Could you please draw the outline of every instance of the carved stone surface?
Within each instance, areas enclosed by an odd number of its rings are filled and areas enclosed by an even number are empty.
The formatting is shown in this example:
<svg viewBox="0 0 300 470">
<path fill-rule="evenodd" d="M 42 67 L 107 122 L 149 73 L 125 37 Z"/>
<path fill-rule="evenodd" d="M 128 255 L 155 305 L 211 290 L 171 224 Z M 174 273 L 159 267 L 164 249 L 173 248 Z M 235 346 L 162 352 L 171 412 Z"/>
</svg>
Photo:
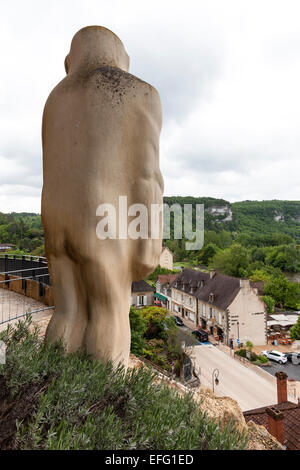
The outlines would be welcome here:
<svg viewBox="0 0 300 470">
<path fill-rule="evenodd" d="M 95 214 L 99 205 L 105 203 L 112 204 L 116 209 L 117 230 L 119 217 L 119 196 L 128 196 L 128 206 L 136 203 L 145 205 L 150 210 L 150 204 L 162 204 L 163 182 L 159 167 L 159 139 L 161 127 L 161 107 L 159 95 L 152 86 L 128 73 L 129 58 L 121 41 L 114 33 L 104 27 L 93 26 L 81 29 L 73 38 L 70 51 L 65 61 L 67 75 L 51 92 L 44 109 L 42 137 L 43 143 L 43 167 L 42 218 L 45 234 L 45 248 L 54 293 L 55 311 L 46 332 L 46 340 L 52 342 L 62 338 L 68 352 L 82 349 L 96 358 L 105 358 L 127 366 L 130 348 L 130 334 L 129 317 L 131 282 L 147 277 L 158 264 L 161 251 L 161 227 L 158 239 L 99 239 L 96 234 L 96 227 L 100 217 Z"/>
</svg>

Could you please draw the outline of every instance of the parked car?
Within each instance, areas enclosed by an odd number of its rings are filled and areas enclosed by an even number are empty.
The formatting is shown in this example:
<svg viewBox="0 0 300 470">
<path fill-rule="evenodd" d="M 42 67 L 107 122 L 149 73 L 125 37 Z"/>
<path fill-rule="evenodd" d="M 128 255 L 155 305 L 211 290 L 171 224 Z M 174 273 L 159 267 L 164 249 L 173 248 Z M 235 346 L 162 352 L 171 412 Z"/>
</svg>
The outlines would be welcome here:
<svg viewBox="0 0 300 470">
<path fill-rule="evenodd" d="M 203 342 L 208 342 L 208 336 L 207 332 L 202 329 L 203 330 L 196 330 L 192 331 L 192 334 L 196 337 L 198 341 Z"/>
<path fill-rule="evenodd" d="M 285 354 L 278 351 L 269 351 L 266 350 L 261 352 L 261 354 L 265 356 L 269 359 L 279 363 L 279 364 L 283 364 L 287 363 L 287 358 Z"/>
<path fill-rule="evenodd" d="M 175 322 L 177 326 L 183 326 L 184 324 L 183 320 L 178 316 L 175 316 L 173 317 Z"/>
<path fill-rule="evenodd" d="M 287 352 L 289 353 L 285 353 L 285 355 L 288 361 L 296 365 L 299 365 L 300 363 L 300 353 L 292 352 Z"/>
</svg>

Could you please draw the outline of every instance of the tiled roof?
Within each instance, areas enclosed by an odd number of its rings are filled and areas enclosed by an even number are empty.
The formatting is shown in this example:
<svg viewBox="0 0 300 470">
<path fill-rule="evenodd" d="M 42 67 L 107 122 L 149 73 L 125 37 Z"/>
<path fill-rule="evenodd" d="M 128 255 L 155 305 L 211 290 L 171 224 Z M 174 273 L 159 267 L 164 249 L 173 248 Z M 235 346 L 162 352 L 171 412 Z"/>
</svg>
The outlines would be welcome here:
<svg viewBox="0 0 300 470">
<path fill-rule="evenodd" d="M 180 290 L 186 291 L 187 288 L 188 290 L 192 287 L 197 290 L 202 280 L 204 282 L 208 280 L 209 278 L 209 274 L 204 272 L 186 268 L 181 271 L 181 272 L 173 282 L 172 287 L 174 287 Z"/>
<path fill-rule="evenodd" d="M 230 276 L 221 274 L 217 272 L 212 276 L 208 273 L 191 269 L 183 269 L 172 284 L 172 287 L 195 296 L 200 300 L 209 303 L 218 308 L 226 310 L 238 293 L 241 287 L 240 284 L 240 279 Z M 258 294 L 261 287 L 261 283 L 250 283 L 251 287 L 258 288 Z M 213 300 L 210 302 L 210 294 L 213 294 Z"/>
<path fill-rule="evenodd" d="M 169 283 L 171 284 L 177 278 L 178 274 L 162 274 L 157 276 L 157 279 L 160 283 L 162 285 Z"/>
<path fill-rule="evenodd" d="M 203 288 L 199 288 L 196 294 L 197 298 L 205 302 L 209 302 L 211 292 L 213 295 L 213 299 L 212 304 L 217 307 L 224 310 L 230 305 L 236 296 L 240 289 L 240 279 L 225 275 L 217 273 L 211 278 L 204 284 Z"/>
<path fill-rule="evenodd" d="M 284 436 L 284 445 L 290 450 L 300 450 L 300 406 L 291 402 L 284 402 L 279 404 L 273 405 L 269 405 L 282 412 L 284 416 L 283 420 Z M 250 420 L 257 424 L 262 425 L 268 429 L 268 416 L 266 411 L 266 407 L 250 410 L 243 413 L 245 418 L 246 422 L 250 421 Z"/>
<path fill-rule="evenodd" d="M 210 302 L 210 294 L 213 294 L 213 300 L 211 304 L 221 309 L 225 310 L 235 298 L 240 289 L 240 279 L 229 276 L 220 274 L 216 272 L 212 278 L 209 273 L 188 269 L 184 269 L 171 286 L 187 293 L 192 293 L 199 299 L 205 302 Z M 194 292 L 190 292 L 191 287 L 195 288 Z"/>
<path fill-rule="evenodd" d="M 154 288 L 149 285 L 146 281 L 142 280 L 138 281 L 132 282 L 131 291 L 132 293 L 149 292 L 154 292 Z"/>
</svg>

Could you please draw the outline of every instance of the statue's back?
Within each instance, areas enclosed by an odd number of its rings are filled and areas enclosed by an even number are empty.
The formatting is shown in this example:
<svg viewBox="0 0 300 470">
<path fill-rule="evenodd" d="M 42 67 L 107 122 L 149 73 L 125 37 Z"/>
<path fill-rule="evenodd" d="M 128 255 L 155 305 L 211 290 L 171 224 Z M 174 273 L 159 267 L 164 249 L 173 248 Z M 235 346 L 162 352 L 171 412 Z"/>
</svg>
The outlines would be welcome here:
<svg viewBox="0 0 300 470">
<path fill-rule="evenodd" d="M 88 27 L 78 32 L 73 39 L 70 52 L 66 59 L 67 76 L 51 93 L 45 106 L 43 121 L 43 169 L 44 179 L 42 199 L 42 218 L 45 234 L 45 248 L 54 294 L 55 311 L 47 329 L 46 338 L 53 343 L 61 337 L 68 351 L 83 349 L 96 358 L 107 358 L 127 364 L 130 347 L 129 307 L 132 281 L 144 278 L 157 266 L 161 250 L 161 235 L 156 239 L 119 238 L 120 233 L 116 233 L 116 239 L 99 237 L 96 229 L 99 221 L 98 207 L 108 203 L 115 208 L 116 222 L 124 215 L 127 223 L 127 210 L 119 211 L 119 196 L 126 196 L 128 208 L 134 204 L 142 204 L 150 212 L 152 204 L 162 205 L 163 182 L 159 168 L 159 138 L 161 127 L 161 108 L 159 96 L 154 88 L 128 73 L 128 57 L 122 43 L 112 32 L 100 27 Z"/>
<path fill-rule="evenodd" d="M 113 204 L 118 214 L 118 200 L 120 195 L 126 195 L 128 206 L 135 203 L 144 204 L 150 209 L 151 204 L 162 204 L 162 179 L 159 168 L 158 153 L 158 145 L 161 126 L 161 109 L 159 95 L 153 87 L 126 72 L 112 66 L 101 66 L 85 71 L 76 72 L 66 77 L 51 93 L 45 107 L 43 125 L 44 169 L 43 205 L 43 218 L 49 234 L 53 233 L 52 243 L 59 249 L 58 243 L 64 242 L 61 236 L 57 237 L 55 219 L 60 218 L 60 228 L 64 227 L 65 237 L 73 246 L 73 252 L 82 244 L 82 228 L 96 232 L 97 219 L 96 212 L 99 205 L 105 203 Z M 100 240 L 95 237 L 93 249 Z M 74 234 L 78 233 L 78 240 Z"/>
</svg>

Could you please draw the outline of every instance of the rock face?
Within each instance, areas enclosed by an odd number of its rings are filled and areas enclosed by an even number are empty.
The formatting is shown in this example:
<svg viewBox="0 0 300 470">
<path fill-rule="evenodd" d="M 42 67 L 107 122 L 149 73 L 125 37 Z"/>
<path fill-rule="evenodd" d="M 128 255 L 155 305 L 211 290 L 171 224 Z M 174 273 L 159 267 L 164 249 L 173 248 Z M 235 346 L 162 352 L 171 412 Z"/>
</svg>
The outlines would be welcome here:
<svg viewBox="0 0 300 470">
<path fill-rule="evenodd" d="M 202 387 L 194 392 L 194 399 L 198 402 L 201 409 L 206 412 L 209 417 L 217 420 L 221 419 L 221 424 L 225 425 L 230 422 L 234 423 L 241 433 L 244 429 L 247 433 L 249 438 L 248 445 L 248 450 L 284 450 L 283 446 L 267 431 L 265 427 L 258 425 L 251 421 L 247 423 L 246 422 L 241 409 L 236 401 L 229 397 L 216 397 L 210 389 Z M 186 393 L 187 389 L 182 385 L 174 381 L 164 380 L 164 383 L 183 395 Z M 139 368 L 144 364 L 140 360 L 131 354 L 130 357 L 129 368 Z"/>
<path fill-rule="evenodd" d="M 246 431 L 249 437 L 248 448 L 250 450 L 284 450 L 283 446 L 262 426 L 257 425 L 253 422 L 246 423 L 243 413 L 237 402 L 229 397 L 215 397 L 210 389 L 202 388 L 195 397 L 201 404 L 201 409 L 205 410 L 210 418 L 221 419 L 223 426 L 230 422 L 234 422 L 240 433 L 244 430 Z"/>
<path fill-rule="evenodd" d="M 274 220 L 277 221 L 284 221 L 284 217 L 283 213 L 279 211 L 275 211 L 274 216 Z"/>
<path fill-rule="evenodd" d="M 155 240 L 149 236 L 150 222 L 142 238 L 128 237 L 128 216 L 138 216 L 141 205 L 150 213 L 150 205 L 162 205 L 163 182 L 159 167 L 159 140 L 161 128 L 161 105 L 158 93 L 152 86 L 128 73 L 129 58 L 121 41 L 114 33 L 104 27 L 92 26 L 80 30 L 73 38 L 70 51 L 65 61 L 67 75 L 54 89 L 46 102 L 43 118 L 43 169 L 42 218 L 45 235 L 45 248 L 54 294 L 55 310 L 46 333 L 46 340 L 52 342 L 62 338 L 68 352 L 82 349 L 95 358 L 106 358 L 127 366 L 130 347 L 129 315 L 131 283 L 144 278 L 152 272 L 158 264 L 162 246 L 162 222 L 161 217 Z"/>
<path fill-rule="evenodd" d="M 212 206 L 204 210 L 215 216 L 223 216 L 222 220 L 221 218 L 220 221 L 221 222 L 232 221 L 233 215 L 232 210 L 230 206 Z"/>
</svg>

